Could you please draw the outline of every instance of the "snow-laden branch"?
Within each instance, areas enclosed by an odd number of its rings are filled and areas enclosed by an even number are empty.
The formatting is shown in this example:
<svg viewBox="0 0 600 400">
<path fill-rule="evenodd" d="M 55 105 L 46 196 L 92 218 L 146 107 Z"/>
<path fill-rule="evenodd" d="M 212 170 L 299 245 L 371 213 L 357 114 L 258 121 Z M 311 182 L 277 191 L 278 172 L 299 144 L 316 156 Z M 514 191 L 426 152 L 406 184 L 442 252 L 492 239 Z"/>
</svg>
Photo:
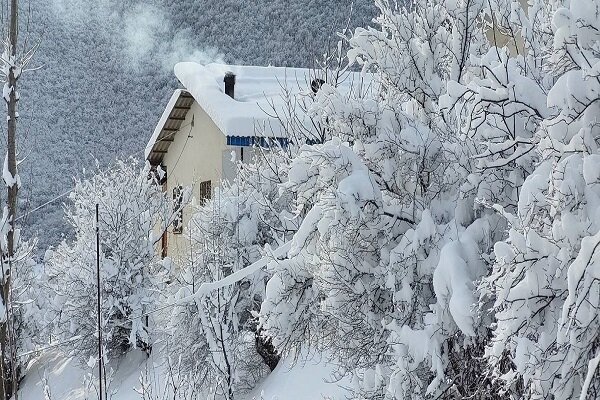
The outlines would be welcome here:
<svg viewBox="0 0 600 400">
<path fill-rule="evenodd" d="M 588 364 L 588 370 L 580 396 L 580 400 L 586 400 L 587 396 L 592 379 L 600 363 L 600 352 L 598 355 L 590 360 Z"/>
<path fill-rule="evenodd" d="M 264 268 L 272 259 L 281 257 L 287 254 L 291 247 L 291 241 L 289 241 L 272 251 L 272 253 L 263 257 L 259 260 L 240 270 L 227 276 L 220 280 L 213 282 L 208 282 L 202 283 L 196 292 L 188 296 L 181 298 L 176 304 L 180 305 L 189 303 L 201 298 L 214 291 L 234 284 Z"/>
</svg>

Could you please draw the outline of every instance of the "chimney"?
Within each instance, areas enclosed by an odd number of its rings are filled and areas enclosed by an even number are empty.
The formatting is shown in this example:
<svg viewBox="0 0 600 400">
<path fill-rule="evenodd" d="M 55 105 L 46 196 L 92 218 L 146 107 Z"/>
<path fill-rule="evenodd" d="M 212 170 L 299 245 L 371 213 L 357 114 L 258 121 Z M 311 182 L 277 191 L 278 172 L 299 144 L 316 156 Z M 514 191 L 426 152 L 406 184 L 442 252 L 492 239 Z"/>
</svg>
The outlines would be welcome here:
<svg viewBox="0 0 600 400">
<path fill-rule="evenodd" d="M 234 92 L 236 79 L 236 75 L 231 72 L 227 72 L 225 75 L 224 79 L 225 87 L 225 94 L 231 97 L 231 98 L 235 98 L 234 96 Z"/>
</svg>

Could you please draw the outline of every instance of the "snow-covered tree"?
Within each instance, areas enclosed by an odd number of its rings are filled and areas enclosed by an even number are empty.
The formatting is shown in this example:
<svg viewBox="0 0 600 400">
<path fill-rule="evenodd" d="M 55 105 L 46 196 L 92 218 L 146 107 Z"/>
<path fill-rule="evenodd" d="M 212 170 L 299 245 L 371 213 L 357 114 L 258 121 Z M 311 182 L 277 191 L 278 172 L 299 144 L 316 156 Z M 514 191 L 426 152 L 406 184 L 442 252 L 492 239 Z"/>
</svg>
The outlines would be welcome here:
<svg viewBox="0 0 600 400">
<path fill-rule="evenodd" d="M 484 33 L 486 10 L 484 2 L 470 1 L 447 2 L 443 1 L 412 2 L 403 7 L 379 0 L 380 15 L 377 28 L 359 29 L 349 38 L 352 48 L 348 55 L 374 74 L 369 92 L 348 96 L 324 84 L 318 94 L 314 112 L 331 130 L 335 139 L 318 146 L 306 146 L 294 160 L 283 188 L 295 194 L 297 211 L 306 213 L 286 261 L 279 263 L 267 287 L 267 297 L 261 309 L 261 323 L 283 353 L 308 345 L 332 351 L 341 363 L 341 372 L 354 373 L 359 395 L 368 398 L 422 398 L 426 395 L 460 397 L 478 393 L 492 397 L 491 381 L 486 378 L 486 364 L 480 360 L 488 334 L 478 315 L 471 309 L 477 301 L 474 283 L 488 272 L 487 255 L 497 237 L 501 218 L 488 210 L 473 207 L 476 194 L 465 192 L 463 185 L 475 171 L 473 156 L 479 148 L 461 135 L 459 115 L 449 115 L 440 103 L 451 81 L 457 88 L 471 80 L 473 63 L 490 48 Z"/>
<path fill-rule="evenodd" d="M 14 390 L 24 375 L 29 361 L 36 355 L 32 352 L 38 342 L 38 335 L 42 334 L 43 322 L 39 319 L 42 315 L 41 307 L 45 300 L 40 294 L 37 278 L 42 274 L 43 267 L 38 263 L 34 261 L 34 256 L 36 240 L 34 239 L 27 241 L 22 239 L 20 229 L 16 229 L 15 234 L 16 246 L 14 256 L 9 264 L 11 271 L 11 286 L 8 295 L 7 308 L 0 309 L 0 319 L 4 322 L 8 321 L 7 330 L 9 337 L 9 345 L 2 355 L 10 367 L 17 385 L 12 389 Z"/>
<path fill-rule="evenodd" d="M 467 69 L 467 78 L 462 81 L 450 80 L 440 103 L 449 123 L 457 125 L 456 129 L 473 161 L 468 168 L 469 175 L 461 188 L 466 196 L 498 204 L 511 209 L 516 207 L 519 190 L 524 180 L 533 170 L 537 164 L 538 154 L 535 150 L 537 141 L 535 134 L 544 118 L 550 116 L 545 101 L 553 79 L 544 72 L 545 57 L 552 44 L 552 33 L 548 17 L 552 11 L 551 2 L 544 0 L 534 1 L 528 9 L 521 8 L 520 3 L 512 0 L 495 0 L 490 2 L 483 21 L 491 26 L 487 33 L 491 45 L 484 54 L 471 56 L 471 64 Z M 509 46 L 500 47 L 507 42 Z"/>
<path fill-rule="evenodd" d="M 520 193 L 516 212 L 505 215 L 510 222 L 509 239 L 495 245 L 496 261 L 492 275 L 486 281 L 496 294 L 495 307 L 497 323 L 487 357 L 497 373 L 505 382 L 507 391 L 520 398 L 589 399 L 600 396 L 600 373 L 597 368 L 600 357 L 600 286 L 597 249 L 600 229 L 598 212 L 600 157 L 598 153 L 600 73 L 600 5 L 594 0 L 571 1 L 569 7 L 556 9 L 552 18 L 553 39 L 547 70 L 556 79 L 546 99 L 551 114 L 546 116 L 536 136 L 541 162 L 526 180 Z"/>
<path fill-rule="evenodd" d="M 29 47 L 28 40 L 19 40 L 19 0 L 12 0 L 6 3 L 6 13 L 2 19 L 2 55 L 0 59 L 0 78 L 3 83 L 3 99 L 6 105 L 6 149 L 2 172 L 2 176 L 6 189 L 6 197 L 4 201 L 2 220 L 0 224 L 0 305 L 1 312 L 0 321 L 0 399 L 11 398 L 18 389 L 19 381 L 18 371 L 16 326 L 18 322 L 14 314 L 12 282 L 19 266 L 24 264 L 16 257 L 24 252 L 19 239 L 19 231 L 17 219 L 21 184 L 21 180 L 18 170 L 17 124 L 19 116 L 18 104 L 20 97 L 18 84 L 23 73 L 30 70 L 29 64 L 38 46 Z"/>
<path fill-rule="evenodd" d="M 85 361 L 96 353 L 98 341 L 96 299 L 96 204 L 99 210 L 100 264 L 102 329 L 104 345 L 110 356 L 119 356 L 132 347 L 148 348 L 152 345 L 149 322 L 145 313 L 153 308 L 166 271 L 157 256 L 155 246 L 162 233 L 173 220 L 177 211 L 155 182 L 155 174 L 150 172 L 148 167 L 142 168 L 133 159 L 119 161 L 107 171 L 100 171 L 89 179 L 78 179 L 66 209 L 66 217 L 75 231 L 74 241 L 62 243 L 47 256 L 46 274 L 50 293 L 53 299 L 52 317 L 57 337 L 61 342 L 80 335 L 80 340 L 70 342 L 64 347 L 68 352 L 77 354 Z"/>
</svg>

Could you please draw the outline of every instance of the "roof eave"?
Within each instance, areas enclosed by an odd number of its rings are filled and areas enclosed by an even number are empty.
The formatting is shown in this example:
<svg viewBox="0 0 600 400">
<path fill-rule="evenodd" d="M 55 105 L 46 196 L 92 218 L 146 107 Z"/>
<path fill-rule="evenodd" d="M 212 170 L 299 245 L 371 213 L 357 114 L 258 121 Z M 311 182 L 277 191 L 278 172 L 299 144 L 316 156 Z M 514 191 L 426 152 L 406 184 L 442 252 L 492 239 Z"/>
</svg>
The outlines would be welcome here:
<svg viewBox="0 0 600 400">
<path fill-rule="evenodd" d="M 152 165 L 158 165 L 162 164 L 164 156 L 168 151 L 170 145 L 173 141 L 176 134 L 180 129 L 183 122 L 194 101 L 194 99 L 188 91 L 183 89 L 177 89 L 173 94 L 163 113 L 145 150 L 145 158 Z"/>
</svg>

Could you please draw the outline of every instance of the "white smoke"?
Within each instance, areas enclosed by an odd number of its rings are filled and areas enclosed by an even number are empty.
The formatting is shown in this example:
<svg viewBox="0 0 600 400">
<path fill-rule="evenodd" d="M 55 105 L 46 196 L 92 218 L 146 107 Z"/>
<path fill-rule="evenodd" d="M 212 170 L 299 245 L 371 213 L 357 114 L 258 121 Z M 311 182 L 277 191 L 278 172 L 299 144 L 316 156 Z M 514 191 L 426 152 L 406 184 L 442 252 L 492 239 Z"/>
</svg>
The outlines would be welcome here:
<svg viewBox="0 0 600 400">
<path fill-rule="evenodd" d="M 148 63 L 170 71 L 176 63 L 184 61 L 193 61 L 205 64 L 211 62 L 223 62 L 223 56 L 214 48 L 198 46 L 194 41 L 192 32 L 186 29 L 175 30 L 167 13 L 159 7 L 143 3 L 139 3 L 128 11 L 123 17 L 123 37 L 125 41 L 125 50 L 132 67 L 137 68 L 143 64 Z"/>
<path fill-rule="evenodd" d="M 50 5 L 56 16 L 62 23 L 90 26 L 100 30 L 97 34 L 105 37 L 111 41 L 117 42 L 115 47 L 123 49 L 125 65 L 137 70 L 142 67 L 157 68 L 170 72 L 175 64 L 182 61 L 193 61 L 205 64 L 211 62 L 223 63 L 223 56 L 216 48 L 205 46 L 195 42 L 194 34 L 188 29 L 175 28 L 167 11 L 158 4 L 170 0 L 146 0 L 130 1 L 134 5 L 126 7 L 118 0 L 50 0 Z M 89 21 L 97 21 L 92 25 Z"/>
<path fill-rule="evenodd" d="M 224 55 L 218 52 L 217 48 L 211 47 L 206 47 L 201 49 L 196 46 L 193 40 L 193 34 L 187 30 L 183 30 L 176 33 L 173 38 L 164 49 L 161 59 L 163 67 L 171 70 L 176 63 L 186 61 L 192 61 L 204 64 L 211 62 L 224 63 Z"/>
<path fill-rule="evenodd" d="M 125 40 L 125 51 L 134 64 L 139 64 L 152 52 L 160 41 L 168 32 L 168 27 L 162 21 L 163 13 L 157 7 L 141 4 L 137 4 L 123 16 L 123 22 L 121 25 L 123 28 L 123 37 Z"/>
</svg>

